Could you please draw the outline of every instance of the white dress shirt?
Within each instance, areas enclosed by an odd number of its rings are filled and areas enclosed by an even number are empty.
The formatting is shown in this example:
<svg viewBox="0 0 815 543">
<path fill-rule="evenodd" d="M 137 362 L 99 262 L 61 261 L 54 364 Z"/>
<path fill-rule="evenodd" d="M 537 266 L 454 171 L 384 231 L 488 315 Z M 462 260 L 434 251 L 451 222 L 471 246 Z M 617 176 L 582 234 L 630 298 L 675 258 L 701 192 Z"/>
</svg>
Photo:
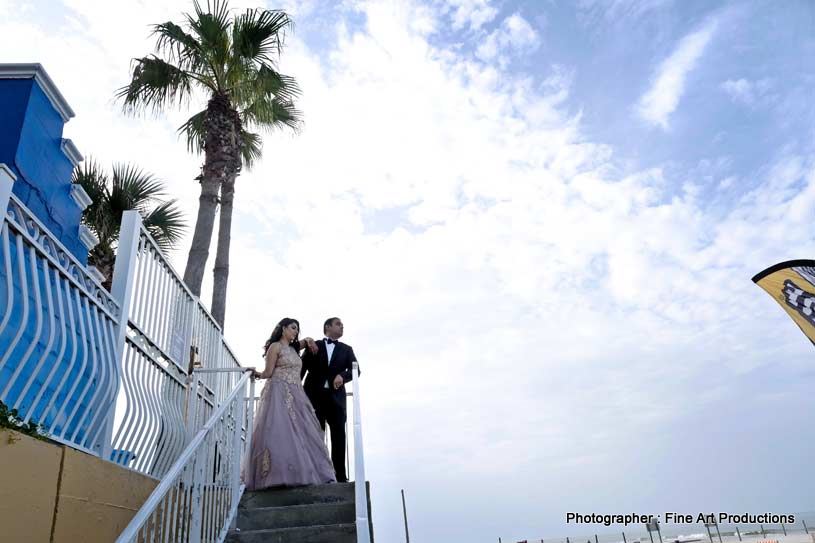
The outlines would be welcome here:
<svg viewBox="0 0 815 543">
<path fill-rule="evenodd" d="M 328 340 L 330 338 L 324 338 L 325 342 L 328 364 L 330 365 L 331 360 L 336 344 L 334 343 L 329 343 Z M 326 380 L 324 388 L 328 389 L 330 386 L 328 380 Z"/>
</svg>

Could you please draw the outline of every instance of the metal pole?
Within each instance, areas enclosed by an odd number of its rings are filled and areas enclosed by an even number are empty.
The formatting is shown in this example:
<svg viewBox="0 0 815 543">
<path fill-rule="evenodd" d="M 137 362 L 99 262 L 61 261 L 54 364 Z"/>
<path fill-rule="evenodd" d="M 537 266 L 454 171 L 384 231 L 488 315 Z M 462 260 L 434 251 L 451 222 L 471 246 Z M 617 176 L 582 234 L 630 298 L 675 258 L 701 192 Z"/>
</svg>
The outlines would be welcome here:
<svg viewBox="0 0 815 543">
<path fill-rule="evenodd" d="M 648 532 L 650 540 L 651 543 L 654 543 L 652 533 L 649 529 Z"/>
<path fill-rule="evenodd" d="M 807 526 L 805 520 L 802 519 L 802 522 L 806 533 L 809 534 Z"/>
<path fill-rule="evenodd" d="M 595 543 L 599 543 L 597 534 L 595 534 Z"/>
<path fill-rule="evenodd" d="M 627 543 L 626 537 L 624 531 L 622 533 L 624 543 Z"/>
<path fill-rule="evenodd" d="M 710 543 L 713 543 L 711 532 L 710 532 L 708 523 L 705 523 L 705 525 L 709 538 Z"/>
<path fill-rule="evenodd" d="M 715 524 L 715 525 L 719 541 L 722 543 L 722 539 L 719 528 L 718 527 L 718 523 Z"/>
<path fill-rule="evenodd" d="M 782 529 L 785 536 L 787 535 L 787 534 L 784 523 L 782 521 L 781 523 Z"/>
<path fill-rule="evenodd" d="M 764 528 L 763 529 L 763 524 L 760 524 L 760 528 L 762 532 L 762 537 L 766 538 L 766 534 Z"/>
<path fill-rule="evenodd" d="M 661 528 L 660 530 L 659 525 L 657 525 L 657 530 L 660 543 L 664 543 L 663 542 L 661 535 Z"/>
<path fill-rule="evenodd" d="M 402 488 L 401 492 L 403 509 L 404 522 L 405 526 L 405 531 L 406 543 L 409 543 L 410 540 L 409 537 L 408 523 L 406 511 L 406 507 L 404 490 Z M 499 538 L 499 543 L 500 543 L 500 536 Z"/>
<path fill-rule="evenodd" d="M 736 530 L 740 543 L 742 540 L 738 526 L 736 526 Z"/>
</svg>

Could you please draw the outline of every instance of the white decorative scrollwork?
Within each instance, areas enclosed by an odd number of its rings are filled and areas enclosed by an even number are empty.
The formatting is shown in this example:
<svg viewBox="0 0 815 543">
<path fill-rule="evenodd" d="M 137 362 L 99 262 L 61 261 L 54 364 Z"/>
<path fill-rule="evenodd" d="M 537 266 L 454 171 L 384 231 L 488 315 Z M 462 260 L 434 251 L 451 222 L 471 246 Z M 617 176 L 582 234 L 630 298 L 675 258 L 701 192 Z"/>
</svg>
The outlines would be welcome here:
<svg viewBox="0 0 815 543">
<path fill-rule="evenodd" d="M 48 256 L 60 270 L 62 274 L 70 278 L 84 290 L 87 297 L 104 309 L 116 320 L 119 316 L 119 305 L 112 297 L 95 279 L 89 270 L 76 259 L 60 241 L 54 238 L 52 233 L 12 194 L 7 209 L 7 221 L 19 231 L 42 253 Z"/>
</svg>

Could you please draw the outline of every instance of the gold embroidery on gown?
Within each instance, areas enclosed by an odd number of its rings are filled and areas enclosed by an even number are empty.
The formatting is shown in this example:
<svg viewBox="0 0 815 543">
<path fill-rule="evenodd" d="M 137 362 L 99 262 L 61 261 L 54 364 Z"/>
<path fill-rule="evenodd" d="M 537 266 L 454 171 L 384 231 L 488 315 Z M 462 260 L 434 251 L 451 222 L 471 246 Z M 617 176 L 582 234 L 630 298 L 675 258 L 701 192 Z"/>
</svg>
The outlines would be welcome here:
<svg viewBox="0 0 815 543">
<path fill-rule="evenodd" d="M 276 367 L 271 377 L 271 381 L 278 381 L 283 383 L 286 391 L 285 398 L 285 404 L 289 414 L 292 419 L 297 418 L 293 406 L 293 395 L 290 389 L 290 385 L 300 385 L 300 372 L 302 363 L 296 352 L 292 349 L 284 349 L 281 353 Z"/>
<path fill-rule="evenodd" d="M 265 449 L 262 456 L 261 463 L 261 476 L 265 477 L 269 472 L 271 468 L 271 460 L 270 453 L 269 449 Z"/>
</svg>

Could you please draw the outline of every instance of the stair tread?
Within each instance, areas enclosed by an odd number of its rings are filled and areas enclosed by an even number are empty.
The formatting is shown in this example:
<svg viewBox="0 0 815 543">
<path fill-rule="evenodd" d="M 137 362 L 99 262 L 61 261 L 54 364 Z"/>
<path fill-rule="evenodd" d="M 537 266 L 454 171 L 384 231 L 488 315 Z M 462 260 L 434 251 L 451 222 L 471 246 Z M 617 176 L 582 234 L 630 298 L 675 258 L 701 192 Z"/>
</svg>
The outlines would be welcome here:
<svg viewBox="0 0 815 543">
<path fill-rule="evenodd" d="M 237 527 L 243 530 L 252 530 L 277 528 L 302 527 L 347 523 L 355 521 L 355 506 L 353 502 L 335 502 L 331 503 L 322 503 L 264 507 L 241 509 L 238 514 Z"/>
<path fill-rule="evenodd" d="M 265 506 L 239 509 L 239 513 L 245 513 L 257 511 L 263 511 L 267 512 L 278 511 L 282 511 L 305 510 L 317 508 L 334 508 L 342 506 L 353 506 L 355 502 L 353 501 L 342 501 L 340 502 L 322 502 L 306 504 L 298 504 L 274 506 Z"/>
<path fill-rule="evenodd" d="M 240 505 L 241 510 L 267 507 L 302 505 L 321 503 L 341 503 L 354 501 L 354 483 L 331 483 L 331 484 L 248 491 L 244 492 Z"/>
<path fill-rule="evenodd" d="M 269 542 L 274 543 L 280 542 L 285 543 L 355 543 L 356 537 L 356 527 L 354 523 L 344 523 L 342 524 L 318 525 L 314 526 L 251 530 L 233 530 L 228 533 L 226 541 L 236 543 L 265 543 Z"/>
<path fill-rule="evenodd" d="M 270 533 L 287 532 L 304 531 L 328 528 L 351 528 L 355 529 L 355 522 L 345 523 L 327 524 L 304 526 L 280 528 L 271 528 L 251 530 L 232 530 L 228 533 L 239 533 L 243 534 L 250 533 Z"/>
</svg>

